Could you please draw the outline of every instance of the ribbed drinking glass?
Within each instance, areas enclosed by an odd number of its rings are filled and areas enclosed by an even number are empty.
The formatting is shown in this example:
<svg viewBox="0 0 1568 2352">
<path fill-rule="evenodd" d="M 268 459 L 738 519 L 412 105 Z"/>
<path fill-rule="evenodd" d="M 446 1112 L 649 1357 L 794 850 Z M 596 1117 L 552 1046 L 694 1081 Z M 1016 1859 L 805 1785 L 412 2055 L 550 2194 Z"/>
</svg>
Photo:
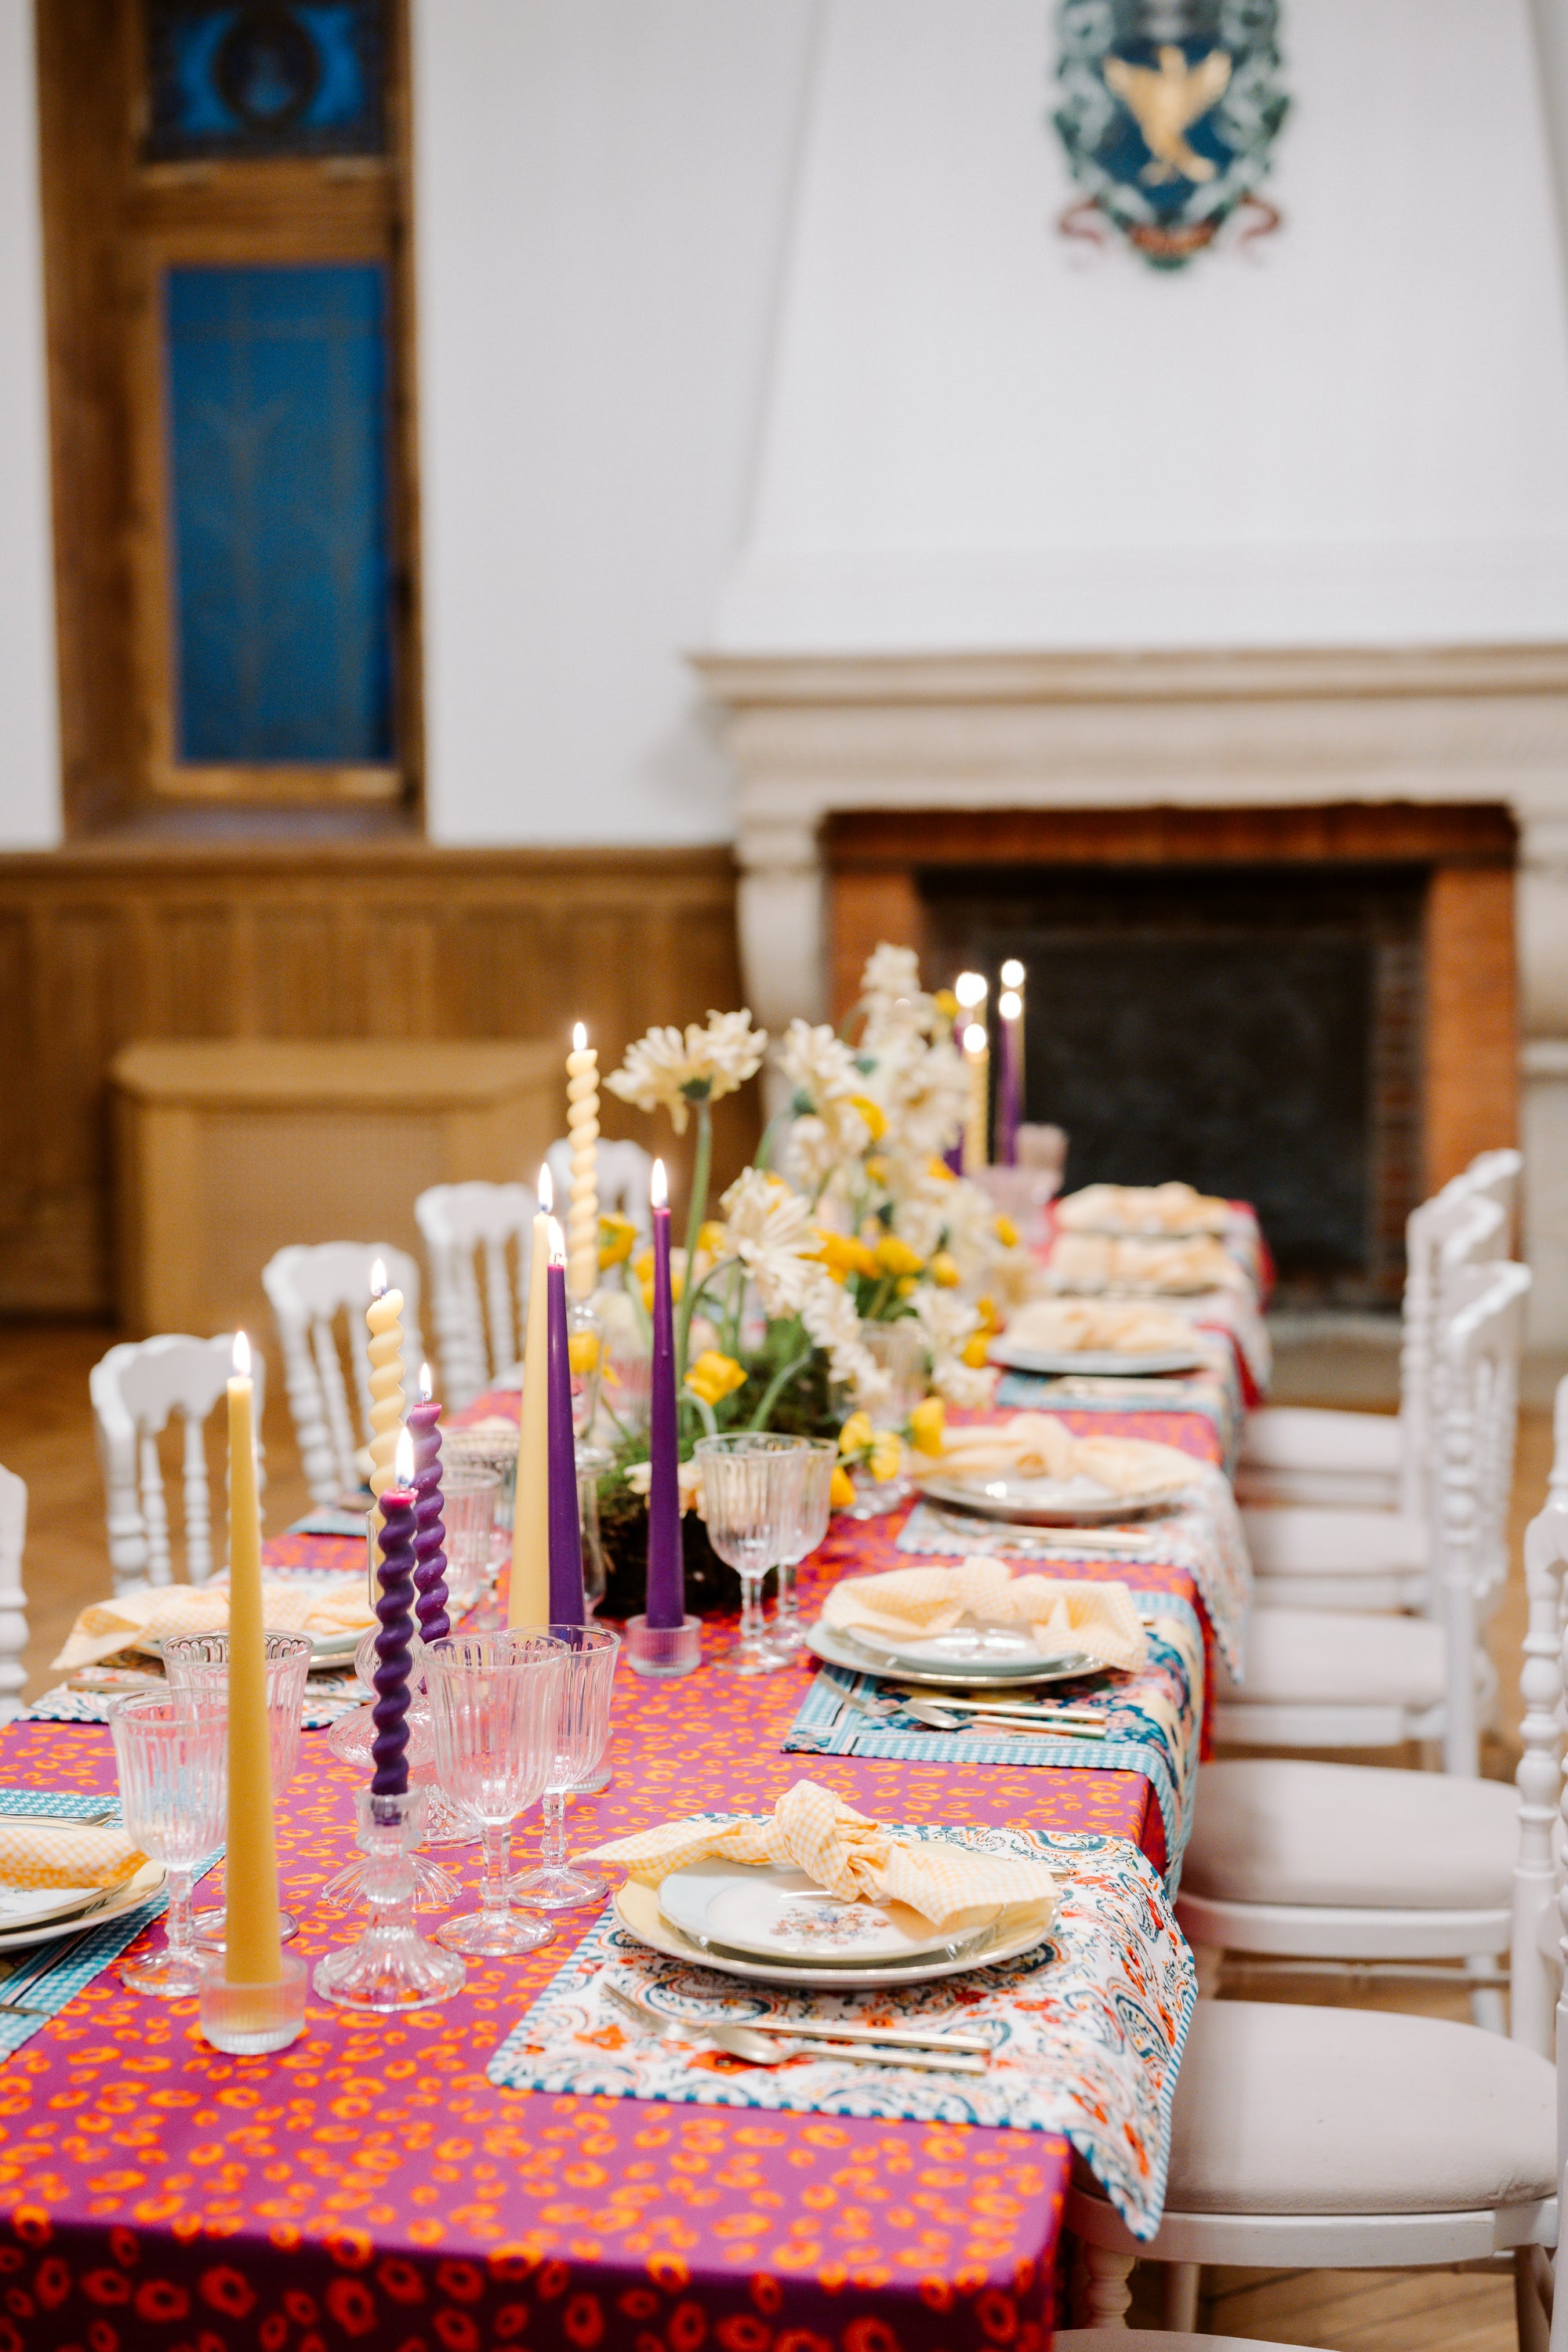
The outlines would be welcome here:
<svg viewBox="0 0 1568 2352">
<path fill-rule="evenodd" d="M 195 1866 L 223 1842 L 226 1822 L 227 1707 L 198 1693 L 135 1693 L 113 1703 L 108 1714 L 117 1765 L 125 1833 L 140 1851 L 166 1869 L 168 1892 L 164 1950 L 128 1963 L 121 1971 L 121 1982 L 135 1991 L 167 1998 L 192 1997 L 200 1991 L 205 1956 L 195 1941 L 191 1909 Z"/>
<path fill-rule="evenodd" d="M 293 1776 L 298 1763 L 305 1691 L 312 1651 L 309 1636 L 296 1633 L 272 1633 L 264 1636 L 271 1790 L 275 1804 Z M 174 1637 L 163 1643 L 163 1663 L 171 1692 L 191 1691 L 208 1704 L 227 1705 L 229 1636 L 224 1633 Z M 224 1948 L 226 1913 L 223 1905 L 195 1912 L 193 1924 L 196 1937 L 208 1950 Z M 286 1942 L 297 1933 L 297 1921 L 284 1909 L 279 1916 L 279 1934 Z"/>
<path fill-rule="evenodd" d="M 509 1891 L 512 1901 L 549 1911 L 600 1902 L 611 1885 L 603 1873 L 584 1871 L 567 1864 L 564 1822 L 567 1795 L 595 1770 L 608 1738 L 612 1683 L 621 1647 L 621 1637 L 603 1627 L 552 1625 L 548 1632 L 562 1646 L 561 1693 L 554 1747 L 543 1793 L 543 1829 L 541 1865 L 512 1879 Z"/>
<path fill-rule="evenodd" d="M 796 1495 L 797 1509 L 786 1549 L 778 1565 L 777 1598 L 773 1623 L 766 1637 L 768 1648 L 789 1660 L 805 1645 L 795 1591 L 795 1569 L 824 1541 L 831 1515 L 831 1486 L 839 1454 L 836 1439 L 825 1438 L 798 1440 L 804 1450 Z"/>
<path fill-rule="evenodd" d="M 508 1907 L 507 1873 L 512 1822 L 543 1792 L 554 1761 L 563 1652 L 546 1633 L 521 1631 L 447 1637 L 426 1647 L 425 1661 L 439 1782 L 447 1797 L 480 1822 L 483 1838 L 484 1871 L 481 1909 L 448 1921 L 437 1930 L 437 1941 L 468 1956 L 500 1956 L 526 1952 L 552 1939 L 554 1932 L 543 1921 L 521 1919 Z"/>
<path fill-rule="evenodd" d="M 785 1654 L 770 1648 L 765 1639 L 761 1591 L 765 1574 L 787 1557 L 798 1512 L 796 1495 L 808 1441 L 774 1433 L 740 1432 L 699 1439 L 693 1451 L 701 1469 L 706 1531 L 711 1547 L 740 1576 L 742 1596 L 740 1638 L 716 1663 L 724 1670 L 751 1677 L 777 1670 L 789 1663 Z"/>
</svg>

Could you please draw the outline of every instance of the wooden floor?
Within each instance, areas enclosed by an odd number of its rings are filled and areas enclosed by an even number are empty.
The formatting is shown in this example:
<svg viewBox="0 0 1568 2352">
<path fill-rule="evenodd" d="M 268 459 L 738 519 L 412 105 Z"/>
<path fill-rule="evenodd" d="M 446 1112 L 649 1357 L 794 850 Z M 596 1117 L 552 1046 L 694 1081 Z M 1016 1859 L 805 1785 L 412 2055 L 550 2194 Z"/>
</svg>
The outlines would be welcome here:
<svg viewBox="0 0 1568 2352">
<path fill-rule="evenodd" d="M 110 1590 L 101 1496 L 88 1399 L 88 1371 L 116 1335 L 102 1327 L 78 1325 L 0 1327 L 0 1460 L 29 1483 L 29 1518 L 25 1570 L 33 1633 L 26 1657 L 30 1693 L 47 1686 L 49 1666 L 79 1608 Z M 1272 2273 L 1210 2270 L 1204 2276 L 1203 2326 L 1233 2337 L 1353 2352 L 1514 2352 L 1511 2276 L 1482 2269 L 1461 2272 Z M 1513 1578 L 1489 1634 L 1505 1698 L 1503 1736 L 1489 1744 L 1485 1768 L 1493 1777 L 1511 1777 L 1516 1753 L 1518 1656 L 1524 1618 L 1518 1534 L 1544 1496 L 1550 1457 L 1550 1416 L 1538 1406 L 1522 1415 L 1516 1496 Z M 1321 1347 L 1281 1361 L 1275 1392 L 1286 1402 L 1380 1402 L 1377 1375 L 1362 1363 L 1337 1364 Z M 279 1379 L 275 1380 L 266 1415 L 267 1526 L 279 1530 L 308 1505 Z M 1427 1997 L 1331 1987 L 1303 1979 L 1298 1986 L 1269 1979 L 1268 1997 L 1415 2008 L 1460 2020 L 1468 2015 L 1462 1994 L 1434 1987 Z M 1158 2273 L 1142 2264 L 1134 2276 L 1134 2323 L 1158 2325 Z M 1244 1978 L 1226 1989 L 1247 1998 Z M 1380 1754 L 1368 1762 L 1410 1761 Z"/>
</svg>

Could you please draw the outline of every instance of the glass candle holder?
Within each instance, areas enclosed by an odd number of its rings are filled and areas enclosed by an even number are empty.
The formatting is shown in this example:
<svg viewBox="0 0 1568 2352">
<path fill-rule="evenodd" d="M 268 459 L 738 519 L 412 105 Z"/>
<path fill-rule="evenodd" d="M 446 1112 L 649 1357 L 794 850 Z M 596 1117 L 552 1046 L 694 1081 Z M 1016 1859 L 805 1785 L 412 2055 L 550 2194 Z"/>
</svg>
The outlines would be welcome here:
<svg viewBox="0 0 1568 2352">
<path fill-rule="evenodd" d="M 282 1975 L 277 1983 L 251 1984 L 226 1979 L 224 1956 L 216 1954 L 206 1961 L 200 1989 L 199 2023 L 202 2035 L 212 2046 L 228 2054 L 261 2054 L 288 2047 L 304 2031 L 309 1986 L 307 1964 L 303 1958 L 286 1953 L 281 1956 Z"/>
<path fill-rule="evenodd" d="M 461 1958 L 426 1940 L 416 1929 L 414 1857 L 424 1830 L 426 1791 L 413 1786 L 402 1795 L 374 1795 L 367 1786 L 356 1791 L 357 1841 L 364 1859 L 362 1893 L 370 1915 L 357 1942 L 320 1960 L 312 1976 L 316 1993 L 342 2007 L 374 2013 L 393 2013 L 434 2005 L 460 1990 L 467 1977 Z"/>
</svg>

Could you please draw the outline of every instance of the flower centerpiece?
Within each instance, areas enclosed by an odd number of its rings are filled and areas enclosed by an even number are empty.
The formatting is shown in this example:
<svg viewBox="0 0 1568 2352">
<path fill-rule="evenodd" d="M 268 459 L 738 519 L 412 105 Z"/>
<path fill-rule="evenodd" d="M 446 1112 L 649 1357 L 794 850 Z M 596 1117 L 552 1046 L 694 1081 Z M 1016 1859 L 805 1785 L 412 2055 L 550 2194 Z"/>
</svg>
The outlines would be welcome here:
<svg viewBox="0 0 1568 2352">
<path fill-rule="evenodd" d="M 980 1188 L 955 1175 L 946 1160 L 963 1123 L 967 1080 L 952 1036 L 956 1005 L 922 989 L 914 951 L 884 944 L 867 961 L 859 1000 L 842 1031 L 795 1019 L 774 1051 L 789 1099 L 766 1129 L 755 1161 L 727 1188 L 710 1218 L 711 1105 L 758 1072 L 769 1043 L 746 1013 L 710 1013 L 707 1024 L 650 1030 L 606 1082 L 614 1093 L 685 1132 L 695 1113 L 697 1136 L 684 1248 L 672 1253 L 684 1505 L 700 1500 L 690 1448 L 701 1434 L 744 1428 L 839 1436 L 843 1465 L 834 1491 L 840 1505 L 901 1474 L 906 1445 L 939 1452 L 942 1409 L 988 1403 L 997 1377 L 985 1361 L 996 1297 L 1014 1294 L 1027 1277 L 1016 1234 Z M 600 1493 L 606 1547 L 618 1559 L 607 1606 L 638 1605 L 637 1523 L 647 1488 L 646 1431 L 623 1404 L 635 1383 L 615 1381 L 616 1353 L 646 1345 L 652 1257 L 632 1257 L 628 1235 L 605 1227 L 600 1259 L 626 1265 L 626 1288 L 600 1293 L 609 1365 L 601 1404 L 615 1460 Z M 724 1581 L 695 1529 L 689 1535 L 689 1575 L 698 1590 Z"/>
</svg>

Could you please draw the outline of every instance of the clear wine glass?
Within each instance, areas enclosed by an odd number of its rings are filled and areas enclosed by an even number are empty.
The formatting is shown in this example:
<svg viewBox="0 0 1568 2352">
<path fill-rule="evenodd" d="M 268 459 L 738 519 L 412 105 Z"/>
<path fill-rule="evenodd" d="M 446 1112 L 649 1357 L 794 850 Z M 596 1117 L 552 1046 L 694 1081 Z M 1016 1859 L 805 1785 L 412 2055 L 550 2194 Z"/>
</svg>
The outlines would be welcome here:
<svg viewBox="0 0 1568 2352">
<path fill-rule="evenodd" d="M 805 1645 L 795 1591 L 795 1570 L 799 1564 L 819 1547 L 826 1536 L 831 1515 L 831 1486 L 839 1454 L 836 1439 L 800 1439 L 804 1450 L 797 1492 L 798 1512 L 789 1536 L 788 1547 L 778 1565 L 777 1596 L 773 1624 L 766 1638 L 767 1647 L 789 1660 Z"/>
<path fill-rule="evenodd" d="M 442 1512 L 446 1531 L 447 1607 L 454 1622 L 479 1603 L 485 1593 L 490 1571 L 491 1537 L 503 1483 L 500 1470 L 476 1462 L 455 1461 L 443 1466 Z"/>
<path fill-rule="evenodd" d="M 191 1912 L 195 1866 L 223 1842 L 226 1820 L 227 1707 L 199 1693 L 143 1692 L 115 1700 L 109 1711 L 126 1834 L 140 1851 L 164 1866 L 167 1875 L 166 1948 L 123 1966 L 121 1979 L 132 1990 L 164 1998 L 184 1998 L 199 1994 L 207 1957 L 195 1941 Z"/>
<path fill-rule="evenodd" d="M 739 1641 L 716 1662 L 721 1669 L 751 1677 L 780 1669 L 789 1662 L 785 1654 L 770 1649 L 765 1638 L 761 1590 L 767 1571 L 786 1558 L 797 1516 L 796 1492 L 808 1441 L 774 1433 L 740 1432 L 699 1439 L 693 1451 L 701 1469 L 706 1530 L 714 1552 L 737 1570 L 742 1582 L 742 1602 Z"/>
<path fill-rule="evenodd" d="M 554 1748 L 543 1794 L 543 1832 L 540 1867 L 513 1878 L 508 1890 L 513 1902 L 549 1911 L 602 1901 L 612 1882 L 604 1874 L 581 1870 L 567 1864 L 564 1822 L 567 1795 L 595 1772 L 608 1738 L 612 1683 L 621 1646 L 620 1637 L 604 1627 L 552 1624 L 548 1632 L 563 1649 L 561 1693 Z"/>
<path fill-rule="evenodd" d="M 292 1778 L 298 1764 L 305 1691 L 312 1650 L 308 1635 L 274 1633 L 264 1636 L 271 1788 L 274 1805 Z M 183 1636 L 166 1640 L 163 1646 L 163 1663 L 171 1692 L 191 1691 L 205 1702 L 226 1708 L 229 1663 L 229 1637 L 226 1633 Z M 223 1950 L 226 1922 L 225 1906 L 218 1905 L 195 1913 L 194 1932 L 207 1950 Z M 297 1933 L 297 1921 L 289 1911 L 279 1913 L 279 1937 L 286 1942 Z"/>
<path fill-rule="evenodd" d="M 553 1930 L 542 1921 L 520 1919 L 508 1906 L 507 1874 L 512 1822 L 542 1793 L 553 1763 L 563 1654 L 561 1645 L 545 1632 L 518 1631 L 447 1637 L 426 1647 L 425 1661 L 440 1786 L 448 1798 L 479 1821 L 483 1835 L 484 1870 L 481 1910 L 445 1922 L 436 1939 L 452 1950 L 473 1956 L 506 1956 L 528 1951 L 552 1939 Z"/>
</svg>

